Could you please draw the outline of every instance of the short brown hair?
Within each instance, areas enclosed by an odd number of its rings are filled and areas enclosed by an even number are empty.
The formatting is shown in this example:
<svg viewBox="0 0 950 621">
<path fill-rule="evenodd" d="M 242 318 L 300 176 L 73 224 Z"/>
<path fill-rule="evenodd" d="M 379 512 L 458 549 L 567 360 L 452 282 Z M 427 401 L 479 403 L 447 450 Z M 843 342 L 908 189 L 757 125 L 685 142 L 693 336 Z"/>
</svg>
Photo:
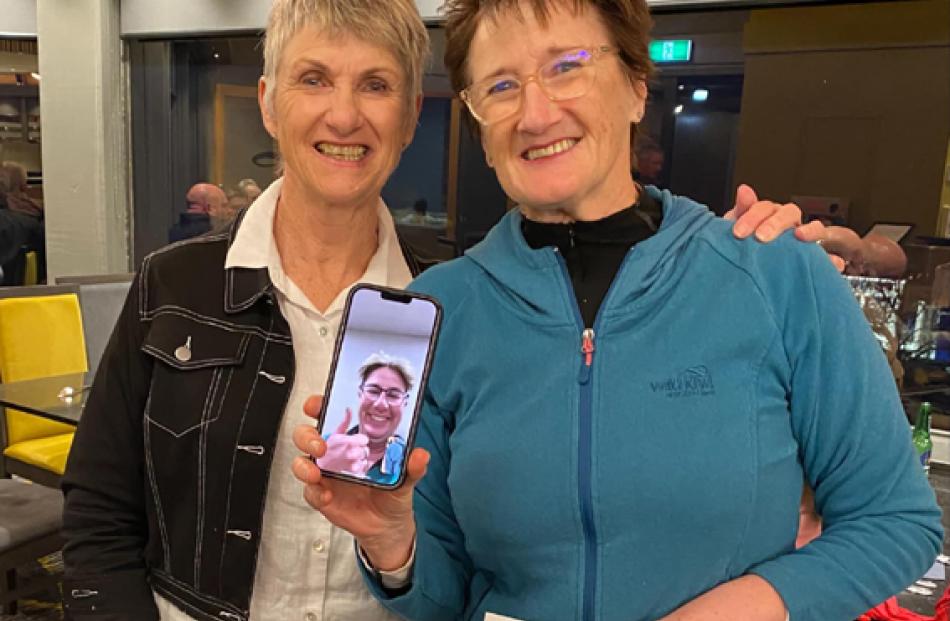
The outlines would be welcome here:
<svg viewBox="0 0 950 621">
<path fill-rule="evenodd" d="M 484 18 L 493 18 L 510 10 L 520 17 L 522 1 L 528 5 L 541 25 L 546 26 L 551 16 L 551 4 L 559 4 L 570 9 L 576 14 L 590 8 L 594 9 L 602 20 L 610 35 L 610 44 L 617 48 L 618 56 L 633 78 L 647 82 L 654 76 L 654 66 L 649 55 L 649 35 L 654 23 L 645 0 L 446 0 L 443 9 L 446 16 L 444 63 L 448 71 L 453 91 L 457 93 L 467 87 L 471 79 L 468 73 L 468 58 L 471 44 L 478 26 Z M 636 125 L 631 125 L 631 150 L 635 141 Z M 477 131 L 477 124 L 471 123 L 472 127 Z"/>
</svg>

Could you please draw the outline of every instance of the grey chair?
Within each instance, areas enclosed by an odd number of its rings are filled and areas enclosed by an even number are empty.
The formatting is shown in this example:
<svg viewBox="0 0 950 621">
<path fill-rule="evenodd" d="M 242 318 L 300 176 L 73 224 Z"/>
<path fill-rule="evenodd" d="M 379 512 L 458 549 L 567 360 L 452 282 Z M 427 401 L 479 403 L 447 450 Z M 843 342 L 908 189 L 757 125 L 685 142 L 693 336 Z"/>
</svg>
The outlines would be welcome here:
<svg viewBox="0 0 950 621">
<path fill-rule="evenodd" d="M 56 279 L 58 284 L 79 285 L 79 299 L 86 347 L 89 376 L 94 377 L 105 348 L 110 338 L 134 277 L 132 273 L 104 275 L 61 277 Z"/>
<path fill-rule="evenodd" d="M 57 490 L 12 479 L 0 479 L 0 545 L 0 614 L 15 614 L 18 599 L 43 589 L 52 587 L 58 582 L 58 575 L 48 575 L 25 582 L 18 579 L 17 568 L 60 550 L 64 542 L 60 533 L 62 525 L 63 495 Z"/>
</svg>

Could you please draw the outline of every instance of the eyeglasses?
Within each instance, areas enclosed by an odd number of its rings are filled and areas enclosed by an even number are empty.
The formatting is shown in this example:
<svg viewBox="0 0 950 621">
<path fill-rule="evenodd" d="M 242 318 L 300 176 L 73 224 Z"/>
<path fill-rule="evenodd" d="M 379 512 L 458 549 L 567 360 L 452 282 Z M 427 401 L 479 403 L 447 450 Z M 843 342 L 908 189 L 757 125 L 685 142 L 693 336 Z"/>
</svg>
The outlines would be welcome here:
<svg viewBox="0 0 950 621">
<path fill-rule="evenodd" d="M 385 390 L 380 386 L 372 384 L 361 385 L 361 392 L 373 402 L 376 402 L 381 396 L 385 398 L 386 403 L 391 406 L 401 405 L 409 393 L 394 389 Z"/>
<path fill-rule="evenodd" d="M 461 98 L 479 123 L 489 125 L 505 119 L 517 113 L 522 106 L 524 90 L 528 82 L 535 80 L 545 95 L 552 101 L 563 101 L 581 97 L 589 91 L 595 80 L 596 74 L 595 61 L 604 55 L 615 51 L 607 45 L 593 48 L 582 48 L 569 51 L 539 67 L 535 73 L 523 78 L 513 75 L 493 76 L 474 83 L 460 93 Z"/>
</svg>

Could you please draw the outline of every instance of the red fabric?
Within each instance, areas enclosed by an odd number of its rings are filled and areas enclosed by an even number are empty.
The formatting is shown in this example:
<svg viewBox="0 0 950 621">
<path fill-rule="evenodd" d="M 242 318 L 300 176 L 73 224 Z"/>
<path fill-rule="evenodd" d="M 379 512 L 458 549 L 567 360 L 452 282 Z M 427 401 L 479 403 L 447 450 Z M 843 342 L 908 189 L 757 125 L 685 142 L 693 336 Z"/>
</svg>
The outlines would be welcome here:
<svg viewBox="0 0 950 621">
<path fill-rule="evenodd" d="M 950 621 L 950 588 L 949 586 L 935 606 L 935 616 L 931 617 L 918 614 L 903 608 L 898 605 L 896 598 L 892 597 L 883 603 L 873 608 L 858 618 L 858 621 Z"/>
</svg>

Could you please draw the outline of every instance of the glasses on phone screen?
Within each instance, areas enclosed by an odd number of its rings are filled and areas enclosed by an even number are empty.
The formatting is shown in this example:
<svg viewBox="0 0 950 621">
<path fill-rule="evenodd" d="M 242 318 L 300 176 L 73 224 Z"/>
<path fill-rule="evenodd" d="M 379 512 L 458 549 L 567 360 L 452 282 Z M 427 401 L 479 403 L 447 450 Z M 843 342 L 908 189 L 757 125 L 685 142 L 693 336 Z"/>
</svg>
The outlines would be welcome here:
<svg viewBox="0 0 950 621">
<path fill-rule="evenodd" d="M 385 390 L 381 387 L 375 384 L 368 384 L 361 386 L 362 393 L 372 401 L 376 402 L 380 397 L 384 397 L 386 403 L 391 406 L 401 405 L 406 398 L 408 393 L 397 389 L 391 389 Z"/>
</svg>

